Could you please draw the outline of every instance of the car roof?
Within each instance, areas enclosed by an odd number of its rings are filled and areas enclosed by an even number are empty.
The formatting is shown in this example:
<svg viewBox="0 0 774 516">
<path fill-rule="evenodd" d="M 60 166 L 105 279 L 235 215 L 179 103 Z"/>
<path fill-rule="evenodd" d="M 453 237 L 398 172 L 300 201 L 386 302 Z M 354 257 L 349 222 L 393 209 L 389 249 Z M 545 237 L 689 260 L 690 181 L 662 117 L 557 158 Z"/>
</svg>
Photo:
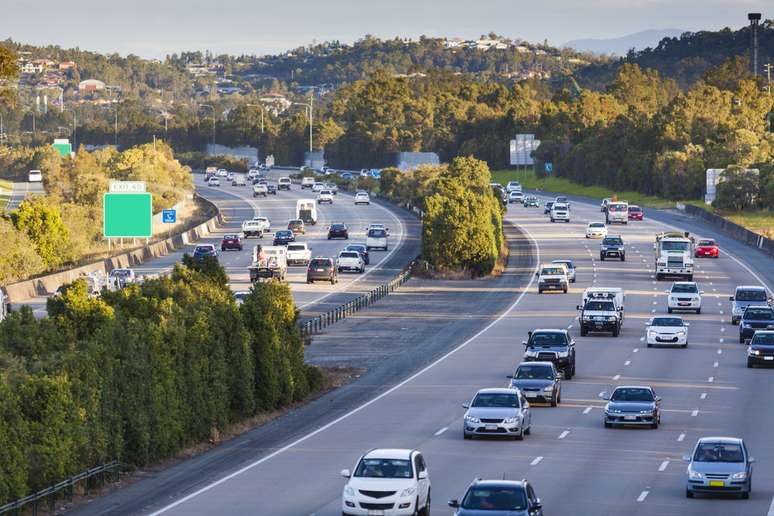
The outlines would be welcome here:
<svg viewBox="0 0 774 516">
<path fill-rule="evenodd" d="M 518 392 L 518 389 L 506 388 L 484 388 L 478 390 L 476 394 L 514 394 Z"/>
<path fill-rule="evenodd" d="M 517 368 L 526 365 L 533 366 L 531 365 L 545 366 L 549 366 L 554 367 L 554 366 L 553 362 L 547 361 L 525 361 L 518 364 Z"/>
<path fill-rule="evenodd" d="M 532 334 L 539 333 L 537 332 L 544 333 L 561 333 L 566 334 L 568 330 L 564 329 L 548 329 L 538 328 L 540 329 L 536 329 L 532 330 Z"/>
<path fill-rule="evenodd" d="M 526 480 L 492 480 L 476 479 L 470 486 L 485 487 L 512 487 L 525 488 L 527 483 Z"/>
<path fill-rule="evenodd" d="M 736 287 L 736 290 L 764 290 L 766 289 L 762 286 L 756 285 L 755 286 L 751 285 L 741 285 Z"/>
<path fill-rule="evenodd" d="M 717 437 L 705 437 L 699 438 L 698 442 L 699 444 L 706 443 L 713 443 L 736 444 L 742 444 L 744 439 L 733 437 L 725 437 L 719 436 Z"/>
<path fill-rule="evenodd" d="M 573 260 L 571 259 L 556 259 L 551 262 L 552 263 L 560 263 L 564 264 L 569 263 L 573 263 Z"/>
<path fill-rule="evenodd" d="M 614 391 L 620 389 L 640 389 L 653 390 L 651 386 L 643 385 L 620 385 L 615 387 Z"/>
<path fill-rule="evenodd" d="M 400 459 L 408 460 L 416 450 L 412 449 L 400 449 L 384 448 L 382 449 L 374 449 L 367 452 L 363 457 L 364 458 Z"/>
</svg>

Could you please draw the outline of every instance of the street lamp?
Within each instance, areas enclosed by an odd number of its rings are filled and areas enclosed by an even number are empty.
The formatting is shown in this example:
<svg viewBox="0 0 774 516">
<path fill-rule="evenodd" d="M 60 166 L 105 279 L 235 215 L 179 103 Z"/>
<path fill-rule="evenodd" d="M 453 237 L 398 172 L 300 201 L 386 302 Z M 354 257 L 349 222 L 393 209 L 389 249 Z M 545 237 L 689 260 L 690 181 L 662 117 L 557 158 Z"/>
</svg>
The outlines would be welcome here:
<svg viewBox="0 0 774 516">
<path fill-rule="evenodd" d="M 215 107 L 210 104 L 200 104 L 200 107 L 208 107 L 212 110 L 213 114 L 211 117 L 212 121 L 212 131 L 213 135 L 212 140 L 212 144 L 215 145 L 215 122 L 214 113 Z"/>
<path fill-rule="evenodd" d="M 311 153 L 313 150 L 313 95 L 314 94 L 310 95 L 309 103 L 292 102 L 293 104 L 300 105 L 304 106 L 307 111 L 308 115 L 309 123 L 309 152 Z"/>
</svg>

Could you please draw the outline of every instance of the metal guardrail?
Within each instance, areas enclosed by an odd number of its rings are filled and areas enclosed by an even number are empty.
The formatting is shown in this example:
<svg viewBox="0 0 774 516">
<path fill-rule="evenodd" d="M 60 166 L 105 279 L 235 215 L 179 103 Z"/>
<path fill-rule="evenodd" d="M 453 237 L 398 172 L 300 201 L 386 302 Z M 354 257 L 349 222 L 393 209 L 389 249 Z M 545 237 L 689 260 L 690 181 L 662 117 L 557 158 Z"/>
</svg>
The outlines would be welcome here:
<svg viewBox="0 0 774 516">
<path fill-rule="evenodd" d="M 400 286 L 410 279 L 415 259 L 397 275 L 387 283 L 383 284 L 364 294 L 327 312 L 317 316 L 300 324 L 300 331 L 302 338 L 319 333 L 323 329 L 363 309 L 368 307 L 393 292 Z"/>
<path fill-rule="evenodd" d="M 87 494 L 91 487 L 93 477 L 99 476 L 98 482 L 102 485 L 108 475 L 112 481 L 117 480 L 120 467 L 120 463 L 114 461 L 81 472 L 71 477 L 56 484 L 9 503 L 0 507 L 0 514 L 9 514 L 17 515 L 20 509 L 28 505 L 32 504 L 32 515 L 37 516 L 39 503 L 42 500 L 48 499 L 48 512 L 53 514 L 55 507 L 56 495 L 61 491 L 66 491 L 68 500 L 72 500 L 73 492 L 76 485 L 84 481 Z"/>
</svg>

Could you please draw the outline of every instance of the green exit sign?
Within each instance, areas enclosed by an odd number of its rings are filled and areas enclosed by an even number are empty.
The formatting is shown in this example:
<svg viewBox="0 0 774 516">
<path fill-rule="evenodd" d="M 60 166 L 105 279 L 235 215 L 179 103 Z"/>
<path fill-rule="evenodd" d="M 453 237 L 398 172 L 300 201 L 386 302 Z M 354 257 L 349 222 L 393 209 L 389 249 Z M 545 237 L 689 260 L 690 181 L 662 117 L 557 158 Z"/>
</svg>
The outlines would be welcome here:
<svg viewBox="0 0 774 516">
<path fill-rule="evenodd" d="M 105 238 L 148 238 L 152 236 L 152 197 L 150 193 L 105 193 L 103 197 L 103 233 Z"/>
</svg>

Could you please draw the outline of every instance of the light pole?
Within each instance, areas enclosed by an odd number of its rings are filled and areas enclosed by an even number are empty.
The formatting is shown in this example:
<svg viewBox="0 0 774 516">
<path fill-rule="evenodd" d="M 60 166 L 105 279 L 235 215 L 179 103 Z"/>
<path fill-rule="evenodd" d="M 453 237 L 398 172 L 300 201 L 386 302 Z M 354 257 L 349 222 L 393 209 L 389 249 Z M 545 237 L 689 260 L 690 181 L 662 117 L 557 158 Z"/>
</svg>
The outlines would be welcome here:
<svg viewBox="0 0 774 516">
<path fill-rule="evenodd" d="M 311 153 L 313 150 L 313 95 L 314 94 L 310 95 L 309 103 L 292 102 L 294 104 L 301 105 L 305 107 L 307 111 L 308 115 L 309 123 L 309 152 Z"/>
<path fill-rule="evenodd" d="M 212 144 L 215 145 L 215 122 L 214 113 L 215 107 L 210 104 L 200 104 L 200 107 L 208 107 L 212 110 L 213 114 L 211 117 L 212 121 Z"/>
</svg>

